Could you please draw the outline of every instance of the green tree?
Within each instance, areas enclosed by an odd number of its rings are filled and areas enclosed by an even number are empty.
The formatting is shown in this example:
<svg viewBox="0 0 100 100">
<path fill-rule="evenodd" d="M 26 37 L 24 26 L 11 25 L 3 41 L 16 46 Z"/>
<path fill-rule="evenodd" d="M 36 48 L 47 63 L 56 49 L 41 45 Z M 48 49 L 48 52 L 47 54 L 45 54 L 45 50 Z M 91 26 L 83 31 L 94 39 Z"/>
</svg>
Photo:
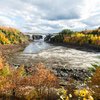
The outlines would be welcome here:
<svg viewBox="0 0 100 100">
<path fill-rule="evenodd" d="M 65 29 L 63 30 L 58 34 L 66 35 L 70 35 L 74 33 L 74 32 L 69 29 Z"/>
</svg>

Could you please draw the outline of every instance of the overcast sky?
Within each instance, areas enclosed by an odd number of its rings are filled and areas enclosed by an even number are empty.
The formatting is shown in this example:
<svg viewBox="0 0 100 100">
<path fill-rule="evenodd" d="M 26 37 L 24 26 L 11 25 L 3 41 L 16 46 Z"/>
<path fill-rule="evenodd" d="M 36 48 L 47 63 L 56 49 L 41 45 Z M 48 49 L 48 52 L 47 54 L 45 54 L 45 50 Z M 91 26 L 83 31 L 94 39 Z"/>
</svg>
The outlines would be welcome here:
<svg viewBox="0 0 100 100">
<path fill-rule="evenodd" d="M 70 29 L 77 30 L 87 29 L 96 28 L 99 26 L 100 26 L 100 0 L 0 0 L 0 25 L 14 27 L 20 29 L 21 31 L 28 32 L 41 32 L 46 33 L 57 32 L 61 30 L 66 28 Z"/>
</svg>

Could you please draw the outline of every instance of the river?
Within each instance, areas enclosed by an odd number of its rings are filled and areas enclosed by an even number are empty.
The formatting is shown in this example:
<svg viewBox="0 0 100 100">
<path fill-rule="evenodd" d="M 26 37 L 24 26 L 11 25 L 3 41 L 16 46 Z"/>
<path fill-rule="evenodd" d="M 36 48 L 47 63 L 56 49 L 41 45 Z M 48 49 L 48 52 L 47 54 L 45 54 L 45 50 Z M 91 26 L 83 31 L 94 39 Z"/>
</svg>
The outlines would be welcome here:
<svg viewBox="0 0 100 100">
<path fill-rule="evenodd" d="M 24 50 L 24 51 L 13 55 L 12 59 L 12 63 L 17 64 L 23 64 L 27 66 L 32 66 L 32 64 L 42 62 L 47 66 L 50 67 L 56 67 L 60 66 L 67 67 L 84 68 L 82 69 L 87 68 L 93 66 L 90 64 L 100 64 L 100 53 L 98 52 L 92 52 L 80 50 L 75 49 L 62 46 L 54 46 L 43 41 L 45 40 L 41 39 L 42 40 L 36 40 L 28 45 Z"/>
</svg>

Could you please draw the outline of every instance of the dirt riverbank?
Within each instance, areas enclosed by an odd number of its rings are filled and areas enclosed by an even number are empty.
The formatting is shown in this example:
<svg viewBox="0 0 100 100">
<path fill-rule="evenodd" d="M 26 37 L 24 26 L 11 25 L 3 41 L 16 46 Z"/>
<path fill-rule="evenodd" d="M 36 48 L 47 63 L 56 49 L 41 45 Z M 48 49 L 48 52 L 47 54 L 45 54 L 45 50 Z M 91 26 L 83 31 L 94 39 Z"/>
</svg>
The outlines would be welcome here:
<svg viewBox="0 0 100 100">
<path fill-rule="evenodd" d="M 0 53 L 4 56 L 5 56 L 6 59 L 9 59 L 10 55 L 12 55 L 18 52 L 19 52 L 23 51 L 25 47 L 30 43 L 28 42 L 20 44 L 16 44 L 2 45 L 0 43 Z"/>
</svg>

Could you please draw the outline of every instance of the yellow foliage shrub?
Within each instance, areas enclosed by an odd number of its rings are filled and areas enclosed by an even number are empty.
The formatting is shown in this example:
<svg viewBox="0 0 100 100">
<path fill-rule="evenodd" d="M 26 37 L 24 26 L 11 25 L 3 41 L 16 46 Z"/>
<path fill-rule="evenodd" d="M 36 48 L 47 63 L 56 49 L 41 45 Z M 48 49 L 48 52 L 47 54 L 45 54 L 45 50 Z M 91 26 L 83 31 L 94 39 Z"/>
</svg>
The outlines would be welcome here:
<svg viewBox="0 0 100 100">
<path fill-rule="evenodd" d="M 18 30 L 13 28 L 7 27 L 0 27 L 0 44 L 15 44 L 24 42 L 28 40 L 28 37 L 23 34 Z"/>
</svg>

